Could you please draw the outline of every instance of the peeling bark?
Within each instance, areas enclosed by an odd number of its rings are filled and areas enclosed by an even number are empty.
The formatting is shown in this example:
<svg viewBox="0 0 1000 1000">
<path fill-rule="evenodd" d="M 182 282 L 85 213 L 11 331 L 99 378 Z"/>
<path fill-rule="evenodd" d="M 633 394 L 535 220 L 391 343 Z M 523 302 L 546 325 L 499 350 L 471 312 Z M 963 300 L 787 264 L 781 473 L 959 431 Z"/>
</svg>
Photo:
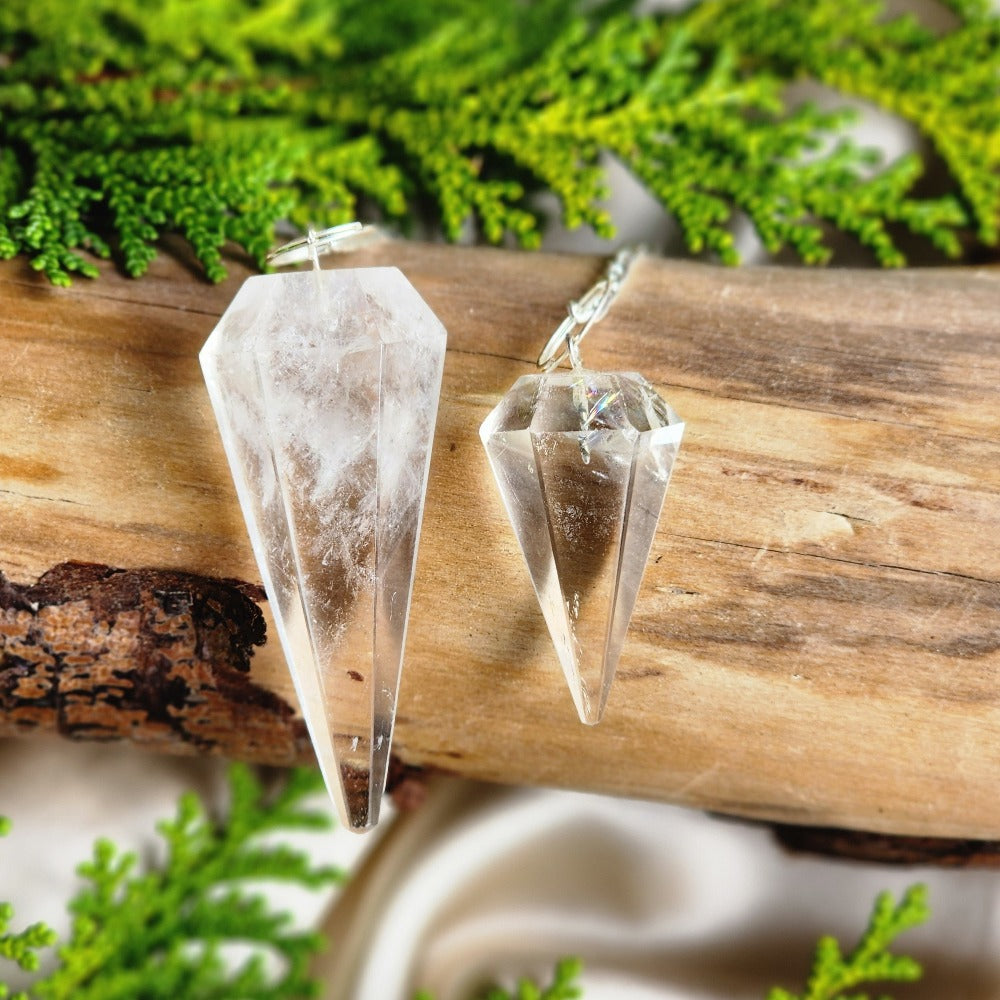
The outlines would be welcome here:
<svg viewBox="0 0 1000 1000">
<path fill-rule="evenodd" d="M 261 588 L 238 580 L 223 580 L 158 569 L 123 570 L 97 564 L 66 562 L 48 571 L 33 586 L 13 583 L 0 573 L 0 736 L 47 729 L 72 739 L 113 741 L 123 739 L 173 753 L 209 753 L 274 764 L 292 764 L 313 758 L 305 728 L 292 706 L 248 677 L 253 648 L 265 642 L 265 621 L 256 602 L 266 598 Z"/>
</svg>

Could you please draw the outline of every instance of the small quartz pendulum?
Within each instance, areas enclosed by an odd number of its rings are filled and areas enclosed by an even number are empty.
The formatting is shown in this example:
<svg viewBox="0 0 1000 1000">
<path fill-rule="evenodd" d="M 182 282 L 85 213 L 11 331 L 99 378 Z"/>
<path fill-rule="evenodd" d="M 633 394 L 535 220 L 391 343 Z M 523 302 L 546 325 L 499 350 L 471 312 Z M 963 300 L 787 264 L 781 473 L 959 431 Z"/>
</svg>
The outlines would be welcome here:
<svg viewBox="0 0 1000 1000">
<path fill-rule="evenodd" d="M 521 376 L 483 423 L 480 433 L 546 621 L 582 723 L 597 724 L 603 714 L 685 425 L 645 378 L 634 372 L 603 373 L 582 367 L 579 342 L 607 312 L 639 251 L 627 249 L 613 258 L 606 276 L 579 301 L 570 304 L 569 315 L 553 335 L 537 361 L 543 372 Z M 568 357 L 571 369 L 554 371 Z"/>
<path fill-rule="evenodd" d="M 376 824 L 385 783 L 432 441 L 445 355 L 446 330 L 397 268 L 320 269 L 318 255 L 361 234 L 363 226 L 352 223 L 290 243 L 268 259 L 278 265 L 312 259 L 312 271 L 255 276 L 246 280 L 202 349 L 200 359 L 255 554 L 318 761 L 345 826 L 358 832 Z"/>
</svg>

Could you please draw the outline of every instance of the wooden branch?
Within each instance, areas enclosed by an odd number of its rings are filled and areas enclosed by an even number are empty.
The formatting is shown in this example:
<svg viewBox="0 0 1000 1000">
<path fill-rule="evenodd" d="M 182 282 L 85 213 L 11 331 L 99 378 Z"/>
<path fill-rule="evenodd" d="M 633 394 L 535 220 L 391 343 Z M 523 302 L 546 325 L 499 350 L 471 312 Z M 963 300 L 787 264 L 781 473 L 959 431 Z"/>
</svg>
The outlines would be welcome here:
<svg viewBox="0 0 1000 1000">
<path fill-rule="evenodd" d="M 675 261 L 643 260 L 611 314 L 586 342 L 591 367 L 642 370 L 686 419 L 688 429 L 605 720 L 596 730 L 579 726 L 477 438 L 478 426 L 501 393 L 526 371 L 570 299 L 586 289 L 602 268 L 596 259 L 388 243 L 336 260 L 338 266 L 398 264 L 445 323 L 450 339 L 412 611 L 394 752 L 404 761 L 491 780 L 548 784 L 646 796 L 787 822 L 964 838 L 1000 837 L 1000 419 L 1000 281 L 995 270 L 868 272 L 717 268 Z M 164 257 L 141 283 L 115 276 L 57 291 L 15 261 L 0 267 L 0 566 L 9 582 L 1 607 L 0 726 L 6 733 L 32 720 L 78 735 L 119 736 L 281 762 L 301 753 L 301 730 L 286 713 L 295 698 L 277 644 L 270 640 L 253 654 L 249 680 L 239 670 L 254 639 L 247 601 L 259 581 L 197 364 L 197 352 L 246 272 L 213 289 L 192 278 L 184 264 Z M 159 703 L 180 665 L 190 666 L 180 717 Z M 48 570 L 70 560 L 167 575 L 104 571 L 82 586 L 78 570 Z M 133 603 L 109 614 L 103 587 L 132 589 Z M 181 574 L 191 610 L 177 611 L 167 597 Z M 158 660 L 148 633 L 162 627 L 168 654 Z M 32 684 L 51 684 L 32 707 Z M 73 693 L 89 669 L 90 693 Z"/>
</svg>

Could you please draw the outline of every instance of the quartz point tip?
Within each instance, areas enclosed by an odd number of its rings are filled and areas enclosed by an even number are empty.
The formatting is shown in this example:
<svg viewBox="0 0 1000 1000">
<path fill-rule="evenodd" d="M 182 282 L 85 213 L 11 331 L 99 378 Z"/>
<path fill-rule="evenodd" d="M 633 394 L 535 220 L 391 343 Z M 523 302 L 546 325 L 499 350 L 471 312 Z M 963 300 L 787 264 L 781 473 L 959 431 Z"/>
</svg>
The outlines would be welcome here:
<svg viewBox="0 0 1000 1000">
<path fill-rule="evenodd" d="M 484 421 L 479 431 L 581 721 L 590 726 L 599 722 L 604 711 L 685 425 L 638 373 L 606 373 L 577 369 L 521 377 Z"/>
<path fill-rule="evenodd" d="M 346 828 L 359 832 L 375 826 L 386 778 L 430 456 L 445 355 L 446 330 L 396 267 L 308 271 L 251 277 L 242 287 L 201 350 L 201 364 L 250 537 L 303 714 L 328 789 Z"/>
</svg>

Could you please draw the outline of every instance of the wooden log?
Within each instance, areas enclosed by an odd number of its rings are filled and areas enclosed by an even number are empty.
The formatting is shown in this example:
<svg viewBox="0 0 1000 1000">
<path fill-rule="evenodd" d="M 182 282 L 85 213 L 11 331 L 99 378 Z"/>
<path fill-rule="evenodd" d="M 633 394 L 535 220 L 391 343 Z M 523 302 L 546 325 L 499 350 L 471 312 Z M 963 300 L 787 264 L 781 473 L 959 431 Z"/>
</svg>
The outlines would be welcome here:
<svg viewBox="0 0 1000 1000">
<path fill-rule="evenodd" d="M 491 780 L 555 785 L 650 797 L 791 823 L 963 838 L 1000 837 L 1000 486 L 1000 274 L 994 268 L 875 272 L 716 268 L 678 261 L 642 260 L 613 311 L 585 344 L 590 367 L 643 371 L 687 421 L 687 432 L 605 719 L 595 730 L 578 724 L 478 440 L 478 424 L 516 377 L 526 372 L 571 298 L 587 288 L 603 267 L 597 259 L 385 242 L 326 266 L 399 265 L 447 326 L 450 340 L 415 588 L 394 750 L 400 760 Z M 98 600 L 43 578 L 46 604 L 24 588 L 69 560 L 183 576 L 188 593 L 253 595 L 259 581 L 197 364 L 197 352 L 247 271 L 214 288 L 196 281 L 184 263 L 164 256 L 140 283 L 113 274 L 57 291 L 15 261 L 0 267 L 0 567 L 9 583 L 2 622 L 0 733 L 21 729 L 25 715 L 10 671 L 25 671 L 25 635 L 47 643 L 56 674 L 74 667 L 73 657 L 104 656 L 96 637 L 122 627 L 114 615 L 132 615 L 134 642 L 166 612 L 154 588 L 132 587 L 136 603 L 109 616 Z M 283 762 L 303 749 L 287 709 L 295 700 L 277 643 L 270 640 L 254 653 L 247 685 L 220 683 L 239 669 L 238 656 L 205 651 L 188 694 L 215 699 L 211 738 L 197 737 L 186 723 L 154 728 L 148 697 L 135 725 L 117 726 L 102 703 L 97 735 L 133 734 L 176 749 L 205 749 Z M 256 704 L 254 749 L 241 731 L 247 698 Z M 130 685 L 141 686 L 145 670 L 102 664 Z M 67 728 L 55 710 L 38 714 L 38 725 Z M 52 633 L 44 608 L 70 608 Z M 197 644 L 174 650 L 186 664 Z"/>
</svg>

